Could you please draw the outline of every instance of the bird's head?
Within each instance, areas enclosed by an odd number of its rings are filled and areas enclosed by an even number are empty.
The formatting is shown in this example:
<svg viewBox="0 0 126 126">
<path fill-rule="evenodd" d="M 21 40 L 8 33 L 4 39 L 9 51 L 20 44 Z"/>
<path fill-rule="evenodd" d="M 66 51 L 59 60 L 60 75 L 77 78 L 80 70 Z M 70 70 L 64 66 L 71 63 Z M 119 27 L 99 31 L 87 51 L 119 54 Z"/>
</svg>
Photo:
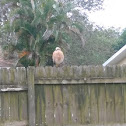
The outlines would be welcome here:
<svg viewBox="0 0 126 126">
<path fill-rule="evenodd" d="M 60 50 L 62 49 L 58 47 L 57 46 L 55 50 L 58 51 L 56 50 Z"/>
</svg>

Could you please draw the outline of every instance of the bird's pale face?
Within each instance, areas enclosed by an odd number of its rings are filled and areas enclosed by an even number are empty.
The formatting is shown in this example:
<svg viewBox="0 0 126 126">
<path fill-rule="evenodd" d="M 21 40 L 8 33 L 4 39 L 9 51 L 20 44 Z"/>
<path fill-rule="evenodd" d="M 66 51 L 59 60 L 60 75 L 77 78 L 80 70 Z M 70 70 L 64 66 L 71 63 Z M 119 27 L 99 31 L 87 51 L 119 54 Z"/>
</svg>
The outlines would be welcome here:
<svg viewBox="0 0 126 126">
<path fill-rule="evenodd" d="M 57 46 L 55 50 L 62 50 L 58 47 Z"/>
</svg>

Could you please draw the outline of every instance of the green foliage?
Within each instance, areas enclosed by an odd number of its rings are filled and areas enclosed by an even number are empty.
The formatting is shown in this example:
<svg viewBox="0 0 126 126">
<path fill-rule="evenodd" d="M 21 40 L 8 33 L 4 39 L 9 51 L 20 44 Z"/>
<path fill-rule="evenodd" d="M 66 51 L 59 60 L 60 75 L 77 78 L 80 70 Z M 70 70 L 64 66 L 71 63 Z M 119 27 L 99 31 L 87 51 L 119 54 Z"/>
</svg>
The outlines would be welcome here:
<svg viewBox="0 0 126 126">
<path fill-rule="evenodd" d="M 81 43 L 78 39 L 77 37 L 73 39 L 73 36 L 75 35 L 69 36 L 70 46 L 70 50 L 66 53 L 67 57 L 70 57 L 67 59 L 67 63 L 73 65 L 100 65 L 104 63 L 108 58 L 112 56 L 115 52 L 113 48 L 113 43 L 114 45 L 117 41 L 119 34 L 119 33 L 112 29 L 104 30 L 106 29 L 100 29 L 98 28 L 94 30 L 89 28 L 91 28 L 91 26 L 88 26 L 89 30 L 88 28 L 85 32 L 85 37 L 86 43 L 84 48 L 82 48 Z"/>
<path fill-rule="evenodd" d="M 117 41 L 118 42 L 114 44 L 113 47 L 115 51 L 117 51 L 123 47 L 126 43 L 126 29 L 124 29 L 124 30 Z"/>
<path fill-rule="evenodd" d="M 3 29 L 6 31 L 11 30 L 10 32 L 12 32 L 16 33 L 17 41 L 17 42 L 14 46 L 15 46 L 15 50 L 21 51 L 25 50 L 30 52 L 31 54 L 35 53 L 34 61 L 34 63 L 38 55 L 40 58 L 40 64 L 42 65 L 46 65 L 48 61 L 48 58 L 50 58 L 56 46 L 58 46 L 62 43 L 64 42 L 63 39 L 62 35 L 70 25 L 72 21 L 71 19 L 67 17 L 67 12 L 69 12 L 75 7 L 69 2 L 65 4 L 62 4 L 58 2 L 55 2 L 55 0 L 38 0 L 31 3 L 31 0 L 19 0 L 18 2 L 18 6 L 15 7 L 11 10 L 9 14 L 10 20 L 7 24 L 10 28 L 6 29 L 6 25 L 5 24 Z M 36 65 L 33 63 L 26 62 L 27 58 L 29 61 L 29 59 L 28 55 L 19 60 L 24 66 L 32 65 Z M 33 60 L 33 55 L 32 58 Z"/>
<path fill-rule="evenodd" d="M 32 0 L 4 0 L 3 6 L 5 3 L 14 2 L 10 12 L 8 12 L 8 21 L 5 21 L 1 29 L 0 36 L 4 36 L 4 39 L 1 40 L 6 50 L 16 51 L 19 52 L 26 51 L 30 52 L 30 55 L 26 55 L 18 61 L 26 67 L 30 65 L 36 65 L 36 60 L 40 57 L 40 65 L 52 65 L 52 53 L 56 46 L 60 46 L 63 50 L 65 52 L 65 56 L 66 64 L 73 65 L 94 65 L 101 64 L 109 58 L 115 51 L 113 48 L 113 44 L 117 43 L 118 35 L 113 29 L 104 30 L 100 28 L 94 29 L 92 25 L 89 24 L 87 17 L 87 15 L 82 15 L 78 10 L 72 9 L 76 6 L 79 6 L 85 8 L 83 9 L 91 10 L 95 8 L 97 9 L 101 7 L 103 0 L 94 0 L 82 1 L 78 0 L 69 2 L 65 0 L 59 0 L 62 2 L 57 2 L 54 0 L 35 0 L 31 3 Z M 73 14 L 68 18 L 67 14 Z M 83 43 L 84 49 L 82 46 Z M 18 6 L 17 4 L 18 1 Z"/>
</svg>

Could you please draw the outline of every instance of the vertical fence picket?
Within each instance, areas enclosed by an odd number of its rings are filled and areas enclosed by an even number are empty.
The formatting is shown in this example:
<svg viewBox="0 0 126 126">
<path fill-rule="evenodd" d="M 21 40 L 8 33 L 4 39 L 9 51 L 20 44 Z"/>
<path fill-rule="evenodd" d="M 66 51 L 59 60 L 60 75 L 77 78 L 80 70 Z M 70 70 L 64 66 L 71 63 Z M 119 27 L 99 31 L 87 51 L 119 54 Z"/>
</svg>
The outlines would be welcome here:
<svg viewBox="0 0 126 126">
<path fill-rule="evenodd" d="M 81 101 L 82 99 L 81 108 L 81 123 L 84 124 L 90 124 L 90 91 L 88 85 L 81 85 L 82 98 Z"/>
<path fill-rule="evenodd" d="M 71 85 L 71 93 L 70 91 L 71 95 L 70 93 L 71 99 L 71 118 L 72 124 L 74 124 L 79 125 L 80 123 L 80 116 L 79 103 L 79 94 L 80 90 L 79 85 Z"/>
<path fill-rule="evenodd" d="M 98 124 L 98 98 L 97 100 L 98 96 L 98 89 L 97 84 L 93 85 L 90 85 L 90 114 L 91 124 Z"/>
<path fill-rule="evenodd" d="M 63 98 L 62 91 L 62 85 L 55 85 L 53 86 L 54 98 L 54 126 L 62 126 L 63 122 L 63 103 L 62 96 Z"/>
<path fill-rule="evenodd" d="M 71 115 L 70 112 L 71 114 L 70 109 L 70 99 L 69 101 L 70 97 L 69 91 L 70 89 L 70 85 L 63 85 L 63 125 L 67 125 L 70 124 L 71 116 Z"/>
<path fill-rule="evenodd" d="M 126 123 L 126 84 L 123 84 L 123 87 L 124 91 L 123 89 L 124 93 L 124 123 Z"/>
<path fill-rule="evenodd" d="M 35 95 L 34 80 L 34 71 L 35 73 L 34 67 L 29 67 L 27 73 L 28 87 L 28 107 L 29 111 L 28 109 L 29 115 L 29 126 L 35 126 Z"/>
<path fill-rule="evenodd" d="M 21 94 L 18 95 L 18 99 L 19 109 L 18 107 L 19 115 L 19 120 L 22 121 L 23 121 L 23 120 L 27 122 L 28 120 L 28 96 L 27 91 L 23 91 L 19 93 Z"/>
<path fill-rule="evenodd" d="M 11 92 L 10 95 L 10 121 L 14 121 L 12 120 L 18 121 L 19 119 L 19 114 L 18 111 L 19 113 L 18 108 L 18 104 L 19 106 L 18 101 L 18 93 L 16 92 Z"/>
<path fill-rule="evenodd" d="M 45 97 L 45 117 L 46 125 L 51 126 L 55 126 L 54 123 L 54 117 L 55 119 L 54 114 L 54 99 L 53 95 L 54 97 L 53 90 L 53 86 L 51 85 L 45 85 L 44 89 Z"/>
<path fill-rule="evenodd" d="M 41 111 L 42 107 L 41 106 L 42 102 L 41 104 L 42 99 L 41 94 L 41 88 L 42 86 L 41 85 L 39 86 L 36 85 L 35 90 L 35 102 L 36 110 L 35 108 L 36 116 L 36 125 L 37 125 L 41 126 L 42 124 L 42 109 Z"/>
<path fill-rule="evenodd" d="M 108 123 L 114 123 L 115 121 L 115 85 L 113 84 L 106 84 L 106 118 L 107 116 L 106 121 Z"/>
<path fill-rule="evenodd" d="M 45 86 L 43 84 L 41 87 L 41 111 L 42 109 L 41 114 L 42 118 L 41 116 L 42 120 L 42 126 L 46 125 L 46 121 L 45 114 L 46 107 L 45 94 L 44 90 Z"/>
<path fill-rule="evenodd" d="M 20 91 L 18 94 L 18 106 L 19 116 L 19 120 L 22 121 L 23 120 L 27 122 L 28 118 L 28 106 L 27 108 L 28 104 L 28 94 L 26 90 L 24 91 Z M 27 82 L 26 77 L 26 69 L 21 67 L 22 68 L 18 68 L 17 72 L 17 76 L 18 76 L 16 79 L 17 85 L 19 85 L 23 87 L 23 86 L 26 87 L 27 87 L 27 83 L 25 82 Z"/>
<path fill-rule="evenodd" d="M 102 84 L 98 85 L 98 108 L 99 114 L 98 112 L 99 118 L 99 124 L 106 124 L 106 91 L 105 84 Z"/>
<path fill-rule="evenodd" d="M 3 123 L 7 121 L 9 121 L 10 113 L 10 92 L 5 92 L 7 93 L 1 93 L 1 109 L 2 107 L 1 114 L 1 120 Z"/>
<path fill-rule="evenodd" d="M 123 91 L 122 84 L 117 84 L 115 87 L 115 122 L 118 123 L 124 123 L 124 95 Z"/>
<path fill-rule="evenodd" d="M 1 93 L 1 108 L 2 108 L 1 112 L 1 116 L 2 122 L 5 122 L 10 120 L 10 92 L 5 92 Z M 7 85 L 9 81 L 8 82 L 9 79 L 8 74 L 8 70 L 5 68 L 1 68 L 1 83 L 2 85 L 0 86 L 4 86 Z"/>
</svg>

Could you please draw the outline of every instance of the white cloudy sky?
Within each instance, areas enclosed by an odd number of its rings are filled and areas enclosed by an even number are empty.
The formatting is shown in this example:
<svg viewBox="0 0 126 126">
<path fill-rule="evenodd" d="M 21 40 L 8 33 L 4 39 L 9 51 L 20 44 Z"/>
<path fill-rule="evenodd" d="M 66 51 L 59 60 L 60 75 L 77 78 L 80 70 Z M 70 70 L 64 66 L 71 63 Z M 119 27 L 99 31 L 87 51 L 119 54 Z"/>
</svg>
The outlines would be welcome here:
<svg viewBox="0 0 126 126">
<path fill-rule="evenodd" d="M 108 28 L 109 27 L 113 27 L 118 28 L 120 27 L 121 29 L 126 28 L 126 0 L 104 0 L 104 10 L 99 11 L 95 12 L 92 12 L 89 16 L 90 21 L 94 22 L 98 25 L 103 26 Z"/>
</svg>

